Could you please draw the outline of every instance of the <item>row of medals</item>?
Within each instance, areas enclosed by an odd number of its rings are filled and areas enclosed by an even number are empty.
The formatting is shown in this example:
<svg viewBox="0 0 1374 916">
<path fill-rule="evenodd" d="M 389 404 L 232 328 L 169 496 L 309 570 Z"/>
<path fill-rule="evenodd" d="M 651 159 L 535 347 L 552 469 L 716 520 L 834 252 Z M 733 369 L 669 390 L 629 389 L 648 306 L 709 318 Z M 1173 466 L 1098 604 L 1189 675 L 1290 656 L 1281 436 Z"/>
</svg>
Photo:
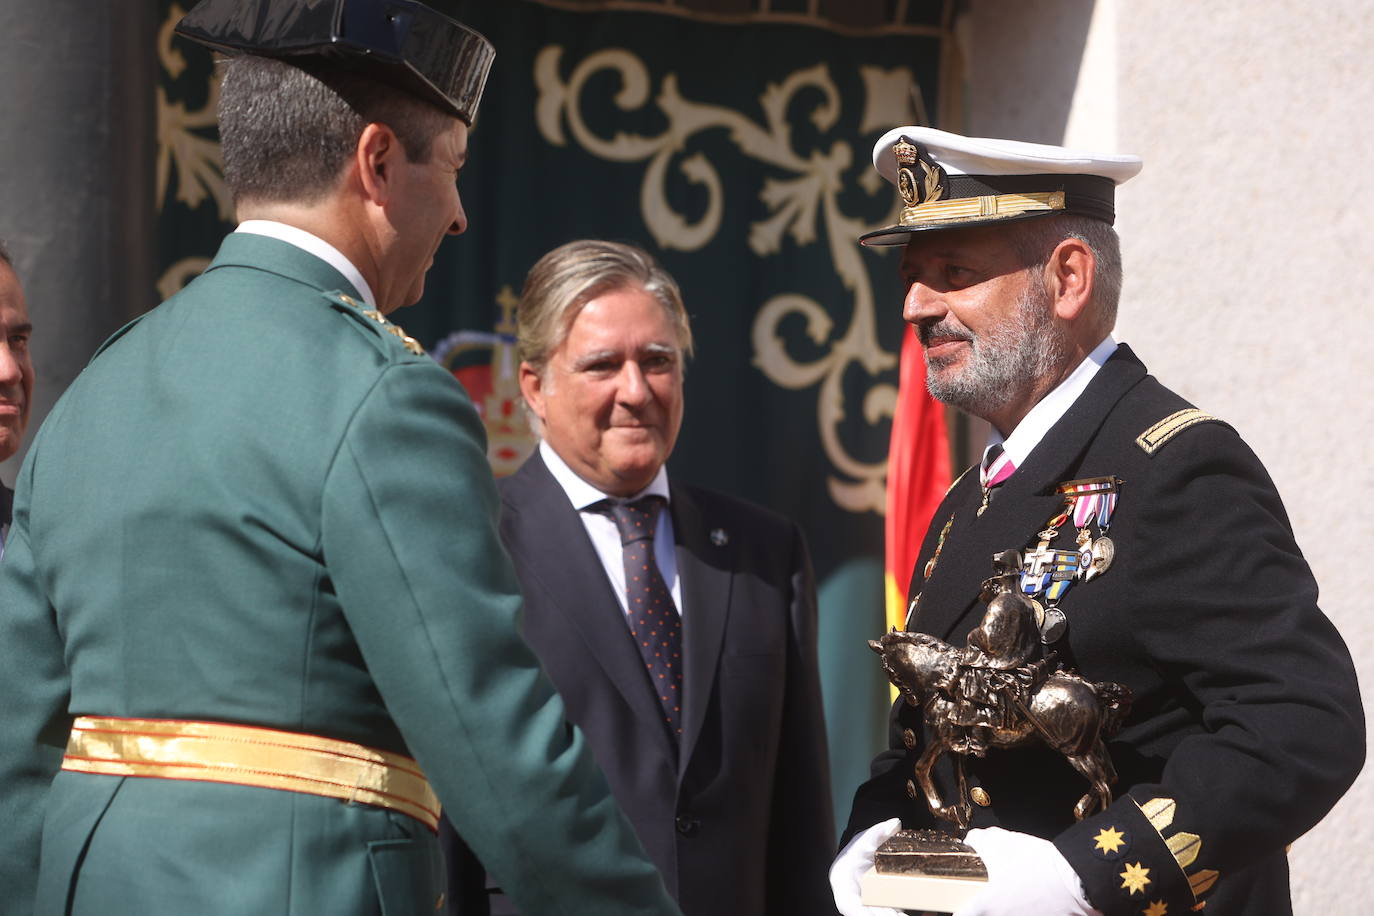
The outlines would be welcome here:
<svg viewBox="0 0 1374 916">
<path fill-rule="evenodd" d="M 1068 628 L 1067 617 L 1058 605 L 1071 586 L 1079 581 L 1087 582 L 1106 572 L 1115 557 L 1114 543 L 1107 535 L 1122 480 L 1115 477 L 1097 477 L 1063 482 L 1055 488 L 1065 499 L 1064 509 L 1047 523 L 1046 528 L 1037 534 L 1037 548 L 1021 553 L 1020 591 L 1032 602 L 1042 642 L 1048 646 L 1063 638 Z M 1055 549 L 1050 546 L 1058 536 L 1061 528 L 1071 520 L 1077 530 L 1075 550 Z"/>
</svg>

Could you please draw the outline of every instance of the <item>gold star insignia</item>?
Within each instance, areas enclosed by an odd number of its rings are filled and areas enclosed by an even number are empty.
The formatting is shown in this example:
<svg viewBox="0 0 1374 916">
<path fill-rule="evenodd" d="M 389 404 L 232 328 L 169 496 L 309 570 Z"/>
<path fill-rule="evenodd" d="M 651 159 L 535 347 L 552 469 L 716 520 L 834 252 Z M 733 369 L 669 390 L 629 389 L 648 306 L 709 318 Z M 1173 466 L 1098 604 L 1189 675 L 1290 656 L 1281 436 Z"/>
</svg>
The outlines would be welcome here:
<svg viewBox="0 0 1374 916">
<path fill-rule="evenodd" d="M 1160 900 L 1152 903 L 1143 911 L 1143 916 L 1167 916 L 1167 905 L 1164 901 Z"/>
<path fill-rule="evenodd" d="M 1141 861 L 1133 864 L 1127 864 L 1125 870 L 1119 875 L 1123 880 L 1122 889 L 1128 889 L 1132 895 L 1138 892 L 1142 892 L 1151 881 L 1147 876 L 1150 870 L 1142 865 Z"/>
<path fill-rule="evenodd" d="M 1096 849 L 1105 853 L 1115 853 L 1123 846 L 1124 834 L 1113 827 L 1108 827 L 1101 830 L 1094 838 L 1096 845 Z"/>
</svg>

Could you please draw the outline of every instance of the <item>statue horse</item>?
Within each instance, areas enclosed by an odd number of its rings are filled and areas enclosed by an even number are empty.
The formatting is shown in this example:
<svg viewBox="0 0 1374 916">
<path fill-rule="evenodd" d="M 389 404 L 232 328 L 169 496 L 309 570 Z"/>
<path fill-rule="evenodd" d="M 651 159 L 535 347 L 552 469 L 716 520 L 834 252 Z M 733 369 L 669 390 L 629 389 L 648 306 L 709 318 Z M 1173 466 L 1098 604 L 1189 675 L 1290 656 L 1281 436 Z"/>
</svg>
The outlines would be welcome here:
<svg viewBox="0 0 1374 916">
<path fill-rule="evenodd" d="M 966 648 L 960 650 L 926 633 L 889 632 L 868 645 L 881 656 L 884 671 L 909 704 L 922 708 L 930 739 L 914 769 L 931 813 L 966 830 L 971 820 L 963 758 L 971 754 L 980 757 L 990 748 L 1015 748 L 1038 740 L 1065 756 L 1072 767 L 1089 781 L 1090 789 L 1073 808 L 1077 821 L 1109 806 L 1116 773 L 1103 742 L 1117 731 L 1130 709 L 1130 689 L 1112 682 L 1094 683 L 1063 669 L 1055 654 L 1042 655 L 1032 603 L 1015 588 L 1014 566 L 998 556 L 1000 575 L 986 582 L 983 598 L 989 605 L 980 626 L 969 634 Z M 939 757 L 949 751 L 960 755 L 956 760 L 959 800 L 947 806 L 937 791 L 930 774 Z"/>
</svg>

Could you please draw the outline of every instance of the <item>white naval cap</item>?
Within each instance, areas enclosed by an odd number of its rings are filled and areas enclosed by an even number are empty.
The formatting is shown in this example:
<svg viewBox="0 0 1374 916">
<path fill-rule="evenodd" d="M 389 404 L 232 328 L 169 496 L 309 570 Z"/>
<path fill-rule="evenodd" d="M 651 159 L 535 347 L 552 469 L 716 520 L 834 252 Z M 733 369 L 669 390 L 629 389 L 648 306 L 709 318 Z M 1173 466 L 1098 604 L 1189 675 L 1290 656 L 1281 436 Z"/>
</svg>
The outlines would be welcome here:
<svg viewBox="0 0 1374 916">
<path fill-rule="evenodd" d="M 863 245 L 904 245 L 912 232 L 957 228 L 1049 215 L 1057 212 L 1074 213 L 1114 222 L 1114 187 L 1139 173 L 1143 162 L 1138 156 L 1103 154 L 1011 140 L 967 137 L 926 127 L 907 126 L 890 129 L 874 146 L 873 163 L 880 174 L 898 188 L 903 204 L 898 223 L 861 236 Z"/>
</svg>

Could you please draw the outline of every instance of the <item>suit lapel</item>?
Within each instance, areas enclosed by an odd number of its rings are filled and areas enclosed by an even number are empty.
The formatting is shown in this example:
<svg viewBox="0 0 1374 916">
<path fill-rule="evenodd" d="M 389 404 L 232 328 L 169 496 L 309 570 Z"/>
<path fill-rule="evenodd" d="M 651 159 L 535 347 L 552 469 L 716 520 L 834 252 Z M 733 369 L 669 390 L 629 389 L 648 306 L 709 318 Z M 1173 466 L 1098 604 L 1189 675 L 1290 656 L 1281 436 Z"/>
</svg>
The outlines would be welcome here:
<svg viewBox="0 0 1374 916">
<path fill-rule="evenodd" d="M 512 552 L 521 557 L 524 573 L 534 579 L 543 600 L 527 600 L 524 628 L 528 632 L 551 623 L 548 614 L 568 621 L 580 633 L 588 652 L 637 716 L 644 721 L 643 731 L 670 759 L 675 753 L 642 658 L 630 634 L 619 603 L 578 514 L 536 450 L 503 490 L 508 516 L 502 521 Z M 525 585 L 527 597 L 533 589 Z"/>
<path fill-rule="evenodd" d="M 713 693 L 730 605 L 732 576 L 735 564 L 735 547 L 728 541 L 717 546 L 710 538 L 712 520 L 702 514 L 701 508 L 684 488 L 672 486 L 671 512 L 676 543 L 675 555 L 681 587 L 685 660 L 683 726 L 680 772 L 684 771 L 701 731 Z"/>
<path fill-rule="evenodd" d="M 1063 497 L 1055 492 L 1056 484 L 1072 478 L 1084 450 L 1120 398 L 1145 376 L 1145 368 L 1124 343 L 1095 375 L 1087 388 L 1033 450 L 1024 463 L 995 493 L 983 516 L 976 515 L 981 501 L 981 488 L 974 471 L 956 488 L 952 501 L 956 518 L 945 547 L 958 555 L 958 562 L 940 561 L 922 593 L 920 629 L 947 640 L 966 625 L 970 615 L 983 605 L 977 600 L 982 581 L 993 573 L 992 558 L 1000 551 L 1025 548 L 1063 506 Z"/>
</svg>

